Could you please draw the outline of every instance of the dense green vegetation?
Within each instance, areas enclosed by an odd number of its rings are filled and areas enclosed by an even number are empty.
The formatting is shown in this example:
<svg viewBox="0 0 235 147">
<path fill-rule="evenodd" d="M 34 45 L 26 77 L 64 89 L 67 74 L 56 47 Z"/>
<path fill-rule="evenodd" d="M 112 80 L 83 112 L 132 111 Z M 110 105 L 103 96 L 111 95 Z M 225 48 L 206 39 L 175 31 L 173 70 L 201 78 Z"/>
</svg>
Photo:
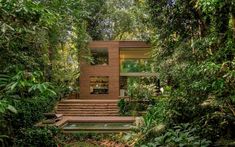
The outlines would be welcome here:
<svg viewBox="0 0 235 147">
<path fill-rule="evenodd" d="M 167 2 L 162 0 L 160 1 L 148 1 L 153 26 L 156 32 L 153 38 L 154 49 L 153 50 L 153 56 L 158 66 L 158 71 L 164 84 L 171 87 L 170 93 L 168 94 L 167 119 L 168 117 L 167 125 L 170 127 L 177 124 L 188 123 L 192 126 L 197 126 L 196 130 L 196 134 L 213 142 L 214 143 L 220 139 L 233 139 L 234 121 L 235 116 L 234 113 L 235 108 L 234 105 L 234 64 L 235 38 L 234 33 L 235 1 L 217 1 L 207 0 L 175 1 Z"/>
<path fill-rule="evenodd" d="M 151 86 L 131 81 L 129 95 L 138 98 L 150 98 L 156 101 L 149 106 L 147 114 L 143 116 L 142 121 L 133 132 L 121 135 L 112 139 L 129 145 L 142 146 L 202 146 L 230 144 L 234 146 L 235 126 L 235 60 L 234 56 L 235 50 L 235 0 L 190 0 L 186 1 L 180 0 L 70 0 L 0 0 L 0 126 L 0 146 L 55 146 L 69 139 L 62 135 L 58 140 L 59 129 L 51 128 L 33 128 L 34 124 L 43 118 L 43 112 L 51 112 L 56 102 L 67 93 L 79 91 L 78 83 L 79 73 L 79 59 L 83 58 L 90 60 L 90 56 L 81 56 L 81 52 L 87 51 L 86 44 L 92 40 L 141 40 L 148 41 L 152 46 L 152 62 L 150 66 L 139 66 L 135 63 L 122 68 L 126 71 L 152 70 L 158 73 L 164 92 L 159 96 L 151 96 L 154 92 Z M 125 114 L 125 101 L 121 101 L 120 106 Z M 80 136 L 82 141 L 88 136 Z"/>
<path fill-rule="evenodd" d="M 79 77 L 78 60 L 80 51 L 85 49 L 85 45 L 89 38 L 86 29 L 86 18 L 94 14 L 85 12 L 85 7 L 91 6 L 86 3 L 82 3 L 79 1 L 54 1 L 8 0 L 0 0 L 0 26 L 1 30 L 0 37 L 0 87 L 0 119 L 1 123 L 0 128 L 0 146 L 22 146 L 21 143 L 22 138 L 19 138 L 22 129 L 30 128 L 37 122 L 43 118 L 43 113 L 49 112 L 54 108 L 54 104 L 69 90 L 67 86 L 70 86 L 70 91 L 79 89 L 75 81 Z M 43 133 L 35 131 L 35 134 L 43 135 Z M 45 138 L 41 138 L 38 142 L 43 142 Z M 29 134 L 25 134 L 25 140 Z M 40 147 L 40 143 L 34 145 Z M 44 134 L 51 133 L 44 131 Z M 51 146 L 49 143 L 47 146 Z"/>
</svg>

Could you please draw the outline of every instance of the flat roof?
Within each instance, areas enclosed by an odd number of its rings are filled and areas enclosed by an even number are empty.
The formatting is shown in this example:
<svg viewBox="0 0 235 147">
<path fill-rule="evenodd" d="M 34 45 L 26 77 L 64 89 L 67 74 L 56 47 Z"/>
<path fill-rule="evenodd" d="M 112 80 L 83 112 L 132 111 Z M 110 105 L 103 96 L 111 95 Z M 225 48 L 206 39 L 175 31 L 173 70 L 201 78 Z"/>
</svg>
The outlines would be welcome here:
<svg viewBox="0 0 235 147">
<path fill-rule="evenodd" d="M 147 42 L 143 41 L 119 41 L 119 47 L 122 48 L 150 48 L 150 46 Z"/>
<path fill-rule="evenodd" d="M 89 43 L 94 45 L 97 44 L 101 44 L 114 43 L 116 44 L 117 43 L 119 44 L 119 48 L 149 48 L 151 47 L 150 44 L 146 43 L 148 42 L 142 41 L 92 41 Z"/>
<path fill-rule="evenodd" d="M 135 77 L 156 77 L 159 75 L 157 73 L 153 73 L 141 72 L 130 72 L 128 73 L 120 73 L 120 76 Z"/>
</svg>

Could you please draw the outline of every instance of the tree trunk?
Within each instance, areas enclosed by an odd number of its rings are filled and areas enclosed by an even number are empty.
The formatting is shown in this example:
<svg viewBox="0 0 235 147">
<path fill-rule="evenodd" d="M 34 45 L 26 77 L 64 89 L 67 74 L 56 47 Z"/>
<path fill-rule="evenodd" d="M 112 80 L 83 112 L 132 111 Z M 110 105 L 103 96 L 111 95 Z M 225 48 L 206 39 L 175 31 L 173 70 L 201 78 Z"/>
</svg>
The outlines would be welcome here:
<svg viewBox="0 0 235 147">
<path fill-rule="evenodd" d="M 53 53 L 53 49 L 52 45 L 49 45 L 48 50 L 48 57 L 49 61 L 47 69 L 47 78 L 50 83 L 52 79 L 52 67 Z"/>
<path fill-rule="evenodd" d="M 52 28 L 51 28 L 48 33 L 49 40 L 48 53 L 48 57 L 49 61 L 47 69 L 47 77 L 48 81 L 51 81 L 52 79 L 52 75 L 53 63 L 52 63 L 55 56 L 55 49 L 58 42 L 58 40 L 56 39 L 58 39 L 56 27 Z"/>
</svg>

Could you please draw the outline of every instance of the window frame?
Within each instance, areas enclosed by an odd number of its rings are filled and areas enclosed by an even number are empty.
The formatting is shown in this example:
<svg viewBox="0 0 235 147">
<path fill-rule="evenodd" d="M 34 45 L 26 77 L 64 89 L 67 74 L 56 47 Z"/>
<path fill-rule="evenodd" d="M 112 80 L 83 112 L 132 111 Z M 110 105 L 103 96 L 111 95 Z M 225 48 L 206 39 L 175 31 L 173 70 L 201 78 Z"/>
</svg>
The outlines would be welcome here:
<svg viewBox="0 0 235 147">
<path fill-rule="evenodd" d="M 89 79 L 89 90 L 90 88 L 89 93 L 92 95 L 105 95 L 109 94 L 109 76 L 90 76 Z M 101 90 L 105 91 L 106 89 L 106 92 L 101 92 L 101 93 L 98 91 L 103 91 Z M 95 80 L 95 77 L 97 81 L 91 79 L 94 78 Z M 97 90 L 96 91 L 96 92 L 93 91 Z"/>
<path fill-rule="evenodd" d="M 104 47 L 93 47 L 95 48 L 90 48 L 90 51 L 91 57 L 93 61 L 91 61 L 90 64 L 92 66 L 108 66 L 109 64 L 109 52 L 108 48 Z M 101 55 L 102 51 L 98 51 L 100 50 L 105 50 L 105 52 L 103 52 L 103 53 L 108 56 L 104 56 L 107 58 L 103 58 L 105 60 L 106 59 L 106 62 L 100 63 L 95 64 L 97 63 L 91 63 L 94 62 L 95 62 L 95 61 L 97 57 L 94 57 L 94 53 L 95 51 L 98 55 L 100 53 Z M 97 61 L 99 61 L 98 59 Z"/>
</svg>

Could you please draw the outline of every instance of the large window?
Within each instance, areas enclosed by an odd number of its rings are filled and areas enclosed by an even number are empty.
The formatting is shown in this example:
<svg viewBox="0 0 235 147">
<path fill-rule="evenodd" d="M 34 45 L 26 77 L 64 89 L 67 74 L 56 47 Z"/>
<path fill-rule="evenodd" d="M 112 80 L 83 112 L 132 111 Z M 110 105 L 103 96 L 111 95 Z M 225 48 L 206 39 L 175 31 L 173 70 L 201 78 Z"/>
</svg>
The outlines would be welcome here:
<svg viewBox="0 0 235 147">
<path fill-rule="evenodd" d="M 110 64 L 108 62 L 108 49 L 106 48 L 92 48 L 91 50 L 91 54 L 92 58 L 91 65 L 106 65 Z"/>
<path fill-rule="evenodd" d="M 120 69 L 122 73 L 135 72 L 153 72 L 152 61 L 149 59 L 123 59 L 120 65 Z"/>
<path fill-rule="evenodd" d="M 91 76 L 90 79 L 90 94 L 108 94 L 109 90 L 109 80 L 108 76 Z"/>
</svg>

